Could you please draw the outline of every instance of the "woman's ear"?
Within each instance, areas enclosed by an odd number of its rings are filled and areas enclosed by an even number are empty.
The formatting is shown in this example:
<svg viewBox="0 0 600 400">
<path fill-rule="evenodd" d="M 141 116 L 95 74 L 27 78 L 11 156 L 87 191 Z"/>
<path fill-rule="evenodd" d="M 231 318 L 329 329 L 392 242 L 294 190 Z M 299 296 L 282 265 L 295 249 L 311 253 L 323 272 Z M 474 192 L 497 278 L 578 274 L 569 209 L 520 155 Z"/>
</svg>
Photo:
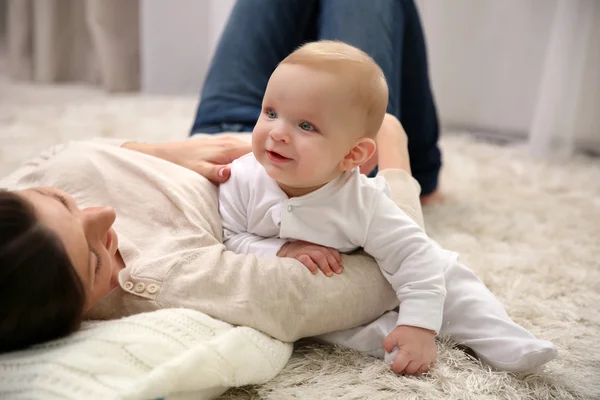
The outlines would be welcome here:
<svg viewBox="0 0 600 400">
<path fill-rule="evenodd" d="M 340 163 L 340 167 L 343 171 L 347 171 L 355 168 L 361 165 L 371 158 L 375 152 L 376 148 L 376 144 L 374 140 L 370 138 L 361 138 L 347 154 L 344 158 Z"/>
</svg>

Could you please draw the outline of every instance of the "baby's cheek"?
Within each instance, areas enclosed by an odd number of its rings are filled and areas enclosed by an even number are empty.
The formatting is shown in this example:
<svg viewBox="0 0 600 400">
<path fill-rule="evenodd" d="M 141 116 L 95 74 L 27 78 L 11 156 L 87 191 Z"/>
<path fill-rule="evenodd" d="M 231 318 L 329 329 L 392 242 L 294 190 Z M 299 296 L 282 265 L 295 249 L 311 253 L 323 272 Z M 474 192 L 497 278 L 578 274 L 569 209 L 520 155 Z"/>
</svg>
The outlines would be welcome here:
<svg viewBox="0 0 600 400">
<path fill-rule="evenodd" d="M 304 163 L 298 169 L 297 173 L 298 179 L 307 185 L 321 184 L 323 179 L 327 175 L 330 168 L 323 160 L 314 159 L 309 162 Z"/>
<path fill-rule="evenodd" d="M 322 161 L 317 158 L 311 156 L 303 158 L 299 170 L 298 168 L 298 173 L 302 176 L 311 176 L 321 168 Z"/>
</svg>

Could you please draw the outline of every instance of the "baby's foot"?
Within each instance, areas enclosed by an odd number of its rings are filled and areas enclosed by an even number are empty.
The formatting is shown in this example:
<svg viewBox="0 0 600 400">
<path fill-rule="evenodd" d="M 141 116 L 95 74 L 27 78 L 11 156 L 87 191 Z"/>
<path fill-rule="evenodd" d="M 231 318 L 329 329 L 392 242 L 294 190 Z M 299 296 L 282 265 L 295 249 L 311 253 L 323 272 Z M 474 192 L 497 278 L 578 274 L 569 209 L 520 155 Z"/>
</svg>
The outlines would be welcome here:
<svg viewBox="0 0 600 400">
<path fill-rule="evenodd" d="M 555 347 L 550 341 L 537 339 L 532 333 L 512 320 L 507 314 L 501 302 L 494 296 L 474 273 L 465 266 L 456 260 L 447 267 L 444 274 L 447 292 L 444 307 L 444 319 L 440 333 L 443 336 L 449 336 L 457 343 L 473 350 L 481 361 L 495 369 L 512 372 L 530 371 L 539 367 L 555 358 L 558 352 Z"/>
<path fill-rule="evenodd" d="M 510 372 L 523 372 L 535 370 L 555 358 L 558 352 L 555 346 L 550 342 L 545 340 L 531 339 L 521 341 L 515 338 L 505 338 L 506 342 L 503 348 L 502 354 L 488 354 L 488 357 L 476 352 L 481 361 L 495 369 Z M 502 339 L 498 339 L 496 345 L 499 345 Z M 521 343 L 514 343 L 515 339 Z"/>
</svg>

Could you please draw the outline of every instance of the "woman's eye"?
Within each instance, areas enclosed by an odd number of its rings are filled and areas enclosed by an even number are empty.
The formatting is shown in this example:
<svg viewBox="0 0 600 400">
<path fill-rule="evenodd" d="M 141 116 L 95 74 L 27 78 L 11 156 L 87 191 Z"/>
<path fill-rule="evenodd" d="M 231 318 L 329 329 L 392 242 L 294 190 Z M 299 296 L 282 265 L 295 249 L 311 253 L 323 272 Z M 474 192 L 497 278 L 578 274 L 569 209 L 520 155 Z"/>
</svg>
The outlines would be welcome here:
<svg viewBox="0 0 600 400">
<path fill-rule="evenodd" d="M 314 131 L 316 130 L 313 125 L 307 122 L 302 122 L 300 125 L 301 129 L 305 130 L 306 131 Z"/>
<path fill-rule="evenodd" d="M 269 109 L 268 111 L 267 109 L 267 114 L 268 118 L 273 119 L 277 118 L 277 115 L 275 111 L 271 109 Z"/>
<path fill-rule="evenodd" d="M 58 194 L 55 193 L 51 195 L 53 196 L 61 203 L 62 203 L 67 210 L 71 211 L 71 207 L 65 196 Z"/>
<path fill-rule="evenodd" d="M 102 259 L 100 255 L 97 251 L 93 250 L 92 251 L 96 259 L 96 264 L 95 273 L 97 274 L 99 271 L 101 267 L 102 263 Z"/>
</svg>

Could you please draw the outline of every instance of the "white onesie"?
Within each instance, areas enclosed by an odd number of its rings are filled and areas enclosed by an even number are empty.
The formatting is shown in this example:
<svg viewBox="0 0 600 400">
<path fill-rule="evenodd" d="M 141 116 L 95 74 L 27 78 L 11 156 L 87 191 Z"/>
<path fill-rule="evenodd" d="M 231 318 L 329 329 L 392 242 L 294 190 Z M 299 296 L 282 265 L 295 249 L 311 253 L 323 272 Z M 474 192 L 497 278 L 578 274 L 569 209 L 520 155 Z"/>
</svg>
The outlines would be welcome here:
<svg viewBox="0 0 600 400">
<path fill-rule="evenodd" d="M 396 291 L 400 304 L 396 325 L 406 325 L 415 326 L 439 332 L 441 326 L 443 306 L 445 294 L 444 269 L 452 256 L 431 241 L 418 225 L 409 218 L 388 196 L 388 186 L 383 178 L 367 178 L 356 169 L 343 174 L 316 191 L 300 197 L 289 198 L 274 180 L 270 178 L 251 153 L 233 162 L 231 178 L 220 187 L 219 199 L 224 231 L 224 243 L 228 249 L 237 253 L 252 253 L 263 256 L 274 256 L 286 241 L 302 240 L 333 248 L 345 253 L 361 248 L 376 259 L 384 275 Z"/>
</svg>

